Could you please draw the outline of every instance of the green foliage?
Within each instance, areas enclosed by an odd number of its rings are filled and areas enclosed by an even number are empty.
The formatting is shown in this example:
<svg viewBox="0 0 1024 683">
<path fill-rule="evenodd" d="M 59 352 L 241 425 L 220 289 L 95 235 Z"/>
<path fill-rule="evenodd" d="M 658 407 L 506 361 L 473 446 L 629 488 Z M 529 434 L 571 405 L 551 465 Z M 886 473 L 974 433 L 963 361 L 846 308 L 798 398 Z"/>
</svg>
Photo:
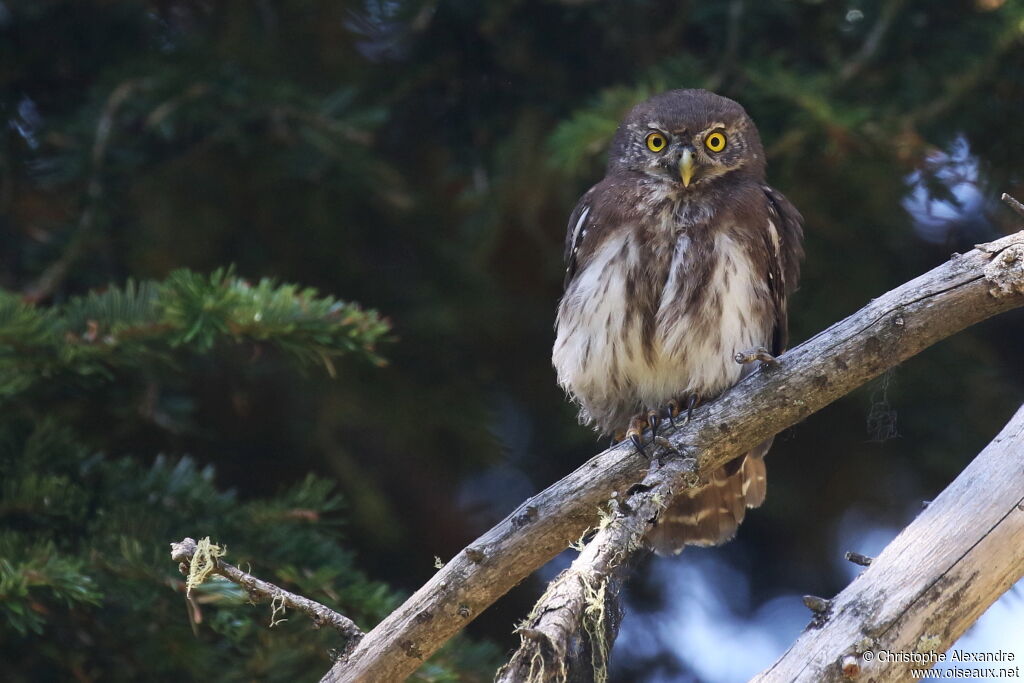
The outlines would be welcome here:
<svg viewBox="0 0 1024 683">
<path fill-rule="evenodd" d="M 168 558 L 167 543 L 199 530 L 232 541 L 232 560 L 277 583 L 324 601 L 363 624 L 374 624 L 396 604 L 396 597 L 382 585 L 368 580 L 354 567 L 352 555 L 344 550 L 337 523 L 340 502 L 327 483 L 311 478 L 273 499 L 244 502 L 214 486 L 212 468 L 198 468 L 190 458 L 158 458 L 148 467 L 133 459 L 98 457 L 79 444 L 73 433 L 47 420 L 37 424 L 6 421 L 0 427 L 4 448 L 0 462 L 6 486 L 20 487 L 20 496 L 3 498 L 3 520 L 14 529 L 0 536 L 0 604 L 3 660 L 20 663 L 18 679 L 44 680 L 77 667 L 108 680 L 133 680 L 171 675 L 200 678 L 214 666 L 226 680 L 289 680 L 329 668 L 329 650 L 343 646 L 335 632 L 313 630 L 298 616 L 267 633 L 269 608 L 249 605 L 243 590 L 221 580 L 202 585 L 195 593 L 199 623 L 194 635 L 183 598 L 183 579 Z M 187 659 L 172 656 L 179 649 L 192 652 Z M 158 632 L 143 625 L 159 624 Z M 38 472 L 49 473 L 41 482 Z"/>
<path fill-rule="evenodd" d="M 193 591 L 194 606 L 184 603 L 184 581 L 168 558 L 168 543 L 189 534 L 209 535 L 232 546 L 230 560 L 279 585 L 326 603 L 368 628 L 398 605 L 399 597 L 383 583 L 372 581 L 357 569 L 340 533 L 344 507 L 331 482 L 310 475 L 272 497 L 243 500 L 215 485 L 213 468 L 186 457 L 108 457 L 86 445 L 66 420 L 60 420 L 38 386 L 84 379 L 80 401 L 111 380 L 160 367 L 178 367 L 180 356 L 209 354 L 219 346 L 268 345 L 300 364 L 322 363 L 333 373 L 333 358 L 349 355 L 381 363 L 373 349 L 388 327 L 377 315 L 306 289 L 262 280 L 253 286 L 224 269 L 207 276 L 179 269 L 162 282 L 133 283 L 80 297 L 52 308 L 27 305 L 11 292 L 0 293 L 0 355 L 5 398 L 19 401 L 0 421 L 0 658 L 5 664 L 5 680 L 28 681 L 81 677 L 117 681 L 216 677 L 227 681 L 316 679 L 330 667 L 332 653 L 346 645 L 331 629 L 313 630 L 303 615 L 271 615 L 270 607 L 250 605 L 244 589 L 217 577 Z M 423 680 L 455 680 L 455 671 L 471 669 L 494 654 L 484 646 L 462 645 L 455 654 L 440 654 Z"/>
<path fill-rule="evenodd" d="M 0 610 L 6 619 L 8 626 L 22 636 L 31 632 L 41 636 L 47 615 L 87 605 L 99 605 L 102 595 L 96 590 L 94 579 L 84 571 L 84 561 L 78 557 L 68 557 L 60 555 L 51 541 L 26 547 L 15 534 L 5 533 L 0 539 Z"/>
<path fill-rule="evenodd" d="M 119 370 L 137 370 L 151 363 L 169 363 L 175 349 L 205 354 L 219 345 L 263 345 L 277 349 L 305 364 L 322 363 L 332 375 L 336 374 L 332 359 L 347 354 L 361 356 L 379 365 L 384 362 L 374 349 L 387 332 L 388 325 L 372 311 L 362 311 L 358 306 L 318 295 L 316 290 L 262 279 L 254 286 L 224 268 L 206 276 L 183 270 L 174 271 L 164 282 L 129 282 L 122 288 L 115 287 L 71 299 L 66 305 L 48 310 L 29 305 L 11 292 L 0 292 L 0 400 L 12 398 L 41 381 L 60 382 L 93 377 L 109 379 Z"/>
</svg>

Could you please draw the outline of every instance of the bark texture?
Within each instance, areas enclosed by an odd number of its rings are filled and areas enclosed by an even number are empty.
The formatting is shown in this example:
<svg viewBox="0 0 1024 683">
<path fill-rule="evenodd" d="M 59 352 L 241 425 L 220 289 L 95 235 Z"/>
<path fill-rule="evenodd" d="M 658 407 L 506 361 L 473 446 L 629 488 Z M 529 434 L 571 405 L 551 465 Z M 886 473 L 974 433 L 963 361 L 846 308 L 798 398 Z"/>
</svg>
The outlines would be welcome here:
<svg viewBox="0 0 1024 683">
<path fill-rule="evenodd" d="M 655 462 L 642 482 L 612 501 L 612 509 L 602 518 L 597 532 L 570 567 L 551 583 L 523 625 L 517 629 L 521 639 L 520 646 L 496 677 L 496 683 L 563 681 L 606 681 L 608 654 L 617 634 L 621 613 L 619 594 L 625 569 L 632 554 L 642 548 L 644 535 L 679 486 L 697 485 L 696 461 L 689 458 L 676 458 L 661 466 Z"/>
<path fill-rule="evenodd" d="M 913 680 L 910 669 L 929 668 L 937 655 L 944 652 L 974 623 L 995 600 L 1024 575 L 1024 405 L 997 436 L 953 482 L 832 602 L 828 612 L 818 617 L 779 660 L 752 680 L 756 683 L 823 683 L 861 680 L 879 683 Z M 965 662 L 953 668 L 1012 667 L 1020 663 Z M 925 663 L 898 661 L 907 658 L 923 659 Z"/>
</svg>

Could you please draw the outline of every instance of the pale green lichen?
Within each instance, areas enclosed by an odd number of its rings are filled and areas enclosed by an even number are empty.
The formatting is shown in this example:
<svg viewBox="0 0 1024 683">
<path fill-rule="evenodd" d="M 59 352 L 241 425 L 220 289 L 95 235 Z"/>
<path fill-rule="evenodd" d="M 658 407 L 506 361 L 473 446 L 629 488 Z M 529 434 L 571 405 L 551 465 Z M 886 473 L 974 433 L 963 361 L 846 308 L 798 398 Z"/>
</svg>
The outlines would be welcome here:
<svg viewBox="0 0 1024 683">
<path fill-rule="evenodd" d="M 272 599 L 271 604 L 272 612 L 270 620 L 269 627 L 273 628 L 279 624 L 288 620 L 285 618 L 278 618 L 278 615 L 282 615 L 285 613 L 286 603 L 284 595 L 277 595 Z"/>
<path fill-rule="evenodd" d="M 589 638 L 591 645 L 591 660 L 593 671 L 593 680 L 597 683 L 607 683 L 608 643 L 606 637 L 606 604 L 607 580 L 601 580 L 597 582 L 596 586 L 588 581 L 585 577 L 581 576 L 580 580 L 584 589 L 585 605 L 583 617 L 583 628 Z"/>
<path fill-rule="evenodd" d="M 186 595 L 190 597 L 193 589 L 205 582 L 216 567 L 217 559 L 226 554 L 226 549 L 211 543 L 210 537 L 208 536 L 197 542 L 196 550 L 189 564 L 189 571 L 186 581 Z"/>
<path fill-rule="evenodd" d="M 916 645 L 916 651 L 920 653 L 925 653 L 935 651 L 941 644 L 941 638 L 936 634 L 927 634 L 921 636 Z"/>
</svg>

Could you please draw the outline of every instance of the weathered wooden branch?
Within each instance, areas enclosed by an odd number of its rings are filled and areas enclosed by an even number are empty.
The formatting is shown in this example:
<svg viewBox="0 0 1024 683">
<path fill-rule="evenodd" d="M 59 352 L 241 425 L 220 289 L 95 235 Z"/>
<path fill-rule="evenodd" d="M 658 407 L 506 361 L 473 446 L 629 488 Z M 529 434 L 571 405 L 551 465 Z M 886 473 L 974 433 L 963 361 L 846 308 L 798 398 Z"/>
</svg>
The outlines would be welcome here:
<svg viewBox="0 0 1024 683">
<path fill-rule="evenodd" d="M 1006 193 L 1001 194 L 1001 200 L 1024 219 L 1024 204 L 1023 204 L 1015 198 Z"/>
<path fill-rule="evenodd" d="M 318 602 L 290 592 L 270 583 L 257 578 L 218 558 L 213 558 L 212 572 L 221 576 L 239 585 L 245 589 L 254 602 L 265 601 L 277 606 L 292 608 L 306 614 L 313 620 L 314 626 L 318 628 L 323 625 L 331 626 L 349 641 L 349 647 L 364 634 L 352 620 L 324 605 Z M 194 539 L 186 537 L 182 541 L 171 543 L 171 559 L 186 566 L 192 561 L 197 549 L 197 543 Z"/>
<path fill-rule="evenodd" d="M 617 617 L 619 599 L 615 571 L 625 565 L 631 554 L 642 548 L 642 540 L 651 523 L 673 497 L 673 491 L 680 486 L 697 485 L 697 462 L 691 458 L 674 458 L 661 467 L 655 460 L 643 481 L 613 500 L 613 509 L 601 521 L 596 535 L 588 542 L 572 565 L 551 583 L 525 622 L 517 630 L 521 638 L 520 646 L 496 678 L 496 683 L 535 682 L 578 680 L 606 680 L 607 657 L 618 628 L 607 629 L 606 622 Z"/>
<path fill-rule="evenodd" d="M 910 669 L 928 669 L 996 599 L 1024 575 L 1024 405 L 997 436 L 952 483 L 841 593 L 831 600 L 828 615 L 819 616 L 780 659 L 752 680 L 756 683 L 824 683 L 860 680 L 881 683 L 912 680 Z M 1003 667 L 1015 664 L 963 662 L 953 668 Z"/>
<path fill-rule="evenodd" d="M 964 254 L 895 289 L 780 357 L 780 364 L 769 371 L 754 373 L 716 400 L 696 410 L 690 423 L 667 437 L 672 447 L 697 458 L 700 472 L 710 472 L 774 434 L 794 424 L 932 344 L 993 315 L 1024 305 L 1024 236 L 1021 232 Z M 423 661 L 490 604 L 597 524 L 599 509 L 614 494 L 643 479 L 649 462 L 625 444 L 604 451 L 558 482 L 522 503 L 512 514 L 450 560 L 433 578 L 361 640 L 350 654 L 339 659 L 323 681 L 400 681 L 417 669 Z"/>
</svg>

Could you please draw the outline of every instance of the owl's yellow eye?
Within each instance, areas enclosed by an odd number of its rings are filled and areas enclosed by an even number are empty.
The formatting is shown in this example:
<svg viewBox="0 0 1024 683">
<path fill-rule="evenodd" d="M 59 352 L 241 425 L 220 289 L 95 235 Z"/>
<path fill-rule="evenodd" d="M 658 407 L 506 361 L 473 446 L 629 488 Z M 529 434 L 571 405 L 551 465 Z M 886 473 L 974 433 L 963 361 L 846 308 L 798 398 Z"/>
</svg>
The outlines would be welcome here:
<svg viewBox="0 0 1024 683">
<path fill-rule="evenodd" d="M 649 150 L 656 153 L 660 152 L 666 148 L 667 141 L 664 135 L 658 132 L 650 132 L 646 138 L 646 144 Z"/>
<path fill-rule="evenodd" d="M 727 141 L 726 136 L 721 132 L 714 132 L 704 138 L 704 143 L 707 148 L 708 149 L 713 152 L 721 152 L 726 147 Z"/>
</svg>

